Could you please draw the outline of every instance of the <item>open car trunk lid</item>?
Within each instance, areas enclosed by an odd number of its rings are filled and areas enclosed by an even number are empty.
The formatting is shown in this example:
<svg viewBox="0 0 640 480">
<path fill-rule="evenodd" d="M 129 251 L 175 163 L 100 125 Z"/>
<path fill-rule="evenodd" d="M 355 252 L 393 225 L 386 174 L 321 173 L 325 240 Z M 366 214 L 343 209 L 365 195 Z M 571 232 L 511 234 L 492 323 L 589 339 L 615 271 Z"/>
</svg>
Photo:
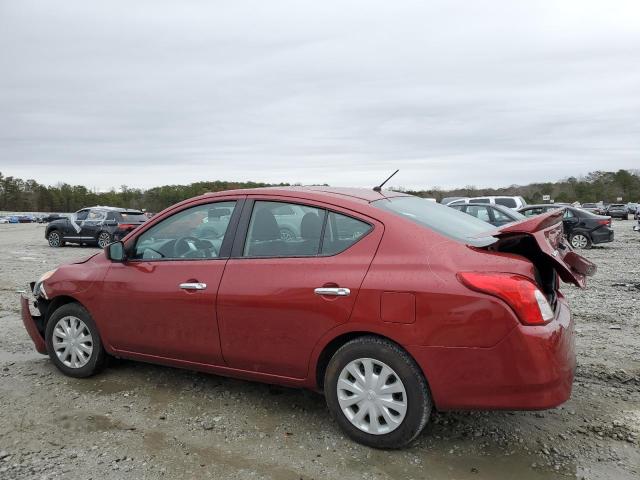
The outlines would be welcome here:
<svg viewBox="0 0 640 480">
<path fill-rule="evenodd" d="M 498 242 L 488 247 L 493 250 L 502 251 L 510 245 L 518 244 L 523 238 L 529 237 L 534 239 L 541 253 L 550 260 L 554 268 L 562 280 L 567 283 L 572 283 L 580 288 L 585 288 L 585 278 L 594 274 L 597 266 L 574 251 L 565 237 L 562 220 L 563 220 L 564 208 L 556 210 L 498 228 L 487 233 L 492 236 L 498 238 Z"/>
</svg>

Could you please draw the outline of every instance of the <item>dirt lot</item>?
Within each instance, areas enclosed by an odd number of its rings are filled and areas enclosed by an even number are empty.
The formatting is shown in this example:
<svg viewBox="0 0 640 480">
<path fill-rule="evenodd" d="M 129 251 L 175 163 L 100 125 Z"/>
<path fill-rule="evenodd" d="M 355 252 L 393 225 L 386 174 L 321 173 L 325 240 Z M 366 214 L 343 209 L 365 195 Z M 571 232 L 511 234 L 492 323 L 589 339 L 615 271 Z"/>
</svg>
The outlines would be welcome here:
<svg viewBox="0 0 640 480">
<path fill-rule="evenodd" d="M 632 221 L 617 221 L 615 243 L 585 252 L 600 268 L 585 292 L 565 285 L 577 323 L 578 369 L 572 400 L 560 408 L 543 412 L 463 412 L 435 414 L 425 431 L 411 448 L 401 451 L 378 451 L 363 447 L 345 438 L 330 418 L 322 397 L 317 394 L 126 361 L 114 361 L 103 373 L 90 379 L 78 380 L 62 376 L 45 357 L 36 354 L 19 318 L 19 291 L 42 273 L 61 263 L 91 254 L 96 250 L 88 247 L 48 248 L 41 225 L 0 225 L 0 479 L 31 478 L 107 479 L 148 478 L 399 479 L 472 479 L 640 478 L 640 248 L 640 235 L 632 231 Z"/>
</svg>

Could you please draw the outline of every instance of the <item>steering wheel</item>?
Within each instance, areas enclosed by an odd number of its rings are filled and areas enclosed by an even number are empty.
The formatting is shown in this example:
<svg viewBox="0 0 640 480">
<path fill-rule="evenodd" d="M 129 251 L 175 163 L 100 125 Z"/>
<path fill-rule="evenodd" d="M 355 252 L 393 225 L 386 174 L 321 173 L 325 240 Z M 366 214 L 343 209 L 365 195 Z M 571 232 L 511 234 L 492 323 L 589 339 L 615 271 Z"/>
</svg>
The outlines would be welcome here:
<svg viewBox="0 0 640 480">
<path fill-rule="evenodd" d="M 177 239 L 174 245 L 174 255 L 179 258 L 206 258 L 216 256 L 218 256 L 218 252 L 212 244 L 192 236 L 184 236 Z"/>
<path fill-rule="evenodd" d="M 196 237 L 190 236 L 179 237 L 175 242 L 174 247 L 174 255 L 179 258 L 183 257 L 190 252 L 199 250 L 198 245 L 200 241 Z"/>
</svg>

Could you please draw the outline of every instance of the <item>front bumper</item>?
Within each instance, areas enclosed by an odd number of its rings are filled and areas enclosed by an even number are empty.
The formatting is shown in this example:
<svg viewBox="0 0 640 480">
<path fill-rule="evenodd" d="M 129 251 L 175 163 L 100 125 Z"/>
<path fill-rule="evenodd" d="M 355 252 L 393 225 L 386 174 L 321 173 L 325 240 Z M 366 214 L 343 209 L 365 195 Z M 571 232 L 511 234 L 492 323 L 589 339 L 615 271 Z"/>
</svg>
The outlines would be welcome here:
<svg viewBox="0 0 640 480">
<path fill-rule="evenodd" d="M 436 407 L 440 410 L 472 409 L 534 410 L 551 408 L 560 405 L 570 398 L 576 364 L 574 340 L 574 325 L 566 299 L 559 295 L 555 320 L 544 326 L 529 326 L 519 325 L 495 346 L 487 348 L 439 347 L 408 347 L 409 351 L 423 369 L 430 385 Z"/>
<path fill-rule="evenodd" d="M 41 321 L 41 317 L 31 315 L 29 304 L 29 299 L 24 296 L 21 296 L 21 316 L 26 330 L 33 342 L 37 352 L 43 354 L 48 354 L 43 335 L 40 333 Z"/>
</svg>

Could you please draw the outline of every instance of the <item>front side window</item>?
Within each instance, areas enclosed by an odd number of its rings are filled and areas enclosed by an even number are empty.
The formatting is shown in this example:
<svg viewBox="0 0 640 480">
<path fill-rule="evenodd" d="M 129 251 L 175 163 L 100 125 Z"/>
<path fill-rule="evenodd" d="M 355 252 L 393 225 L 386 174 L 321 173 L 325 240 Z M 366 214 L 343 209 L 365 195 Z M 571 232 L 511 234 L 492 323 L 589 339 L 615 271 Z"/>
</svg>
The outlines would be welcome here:
<svg viewBox="0 0 640 480">
<path fill-rule="evenodd" d="M 74 215 L 76 221 L 84 221 L 87 217 L 89 213 L 89 210 L 81 210 Z"/>
<path fill-rule="evenodd" d="M 183 210 L 165 219 L 140 235 L 137 239 L 132 258 L 140 260 L 195 259 L 219 258 L 220 251 L 236 202 L 230 201 L 205 204 Z"/>
<path fill-rule="evenodd" d="M 253 208 L 243 252 L 244 257 L 287 257 L 310 256 L 318 255 L 323 226 L 325 222 L 326 210 L 308 206 L 269 201 L 256 201 Z"/>
<path fill-rule="evenodd" d="M 106 212 L 98 210 L 90 210 L 86 218 L 87 221 L 96 222 L 104 220 L 106 217 Z"/>
</svg>

